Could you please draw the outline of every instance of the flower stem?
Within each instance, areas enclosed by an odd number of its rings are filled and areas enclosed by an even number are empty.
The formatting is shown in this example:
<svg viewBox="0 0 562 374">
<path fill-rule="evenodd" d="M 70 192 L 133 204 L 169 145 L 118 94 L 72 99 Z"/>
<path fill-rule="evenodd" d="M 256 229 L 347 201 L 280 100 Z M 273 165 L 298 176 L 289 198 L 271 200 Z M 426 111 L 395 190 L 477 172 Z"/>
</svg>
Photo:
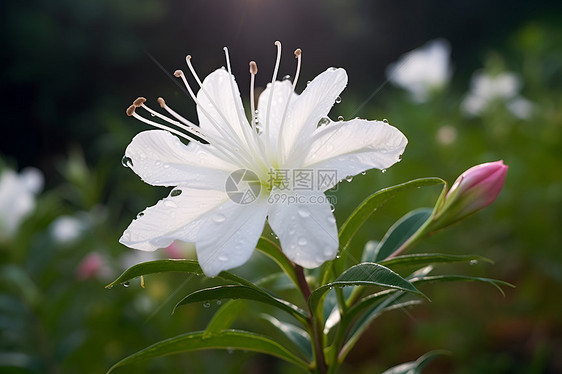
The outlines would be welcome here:
<svg viewBox="0 0 562 374">
<path fill-rule="evenodd" d="M 324 374 L 328 371 L 324 355 L 322 329 L 321 322 L 310 308 L 308 301 L 311 294 L 311 291 L 302 267 L 298 265 L 295 265 L 295 270 L 299 285 L 300 290 L 306 301 L 306 308 L 308 312 L 308 316 L 307 320 L 313 346 L 315 360 L 316 362 L 315 372 L 319 374 Z"/>
</svg>

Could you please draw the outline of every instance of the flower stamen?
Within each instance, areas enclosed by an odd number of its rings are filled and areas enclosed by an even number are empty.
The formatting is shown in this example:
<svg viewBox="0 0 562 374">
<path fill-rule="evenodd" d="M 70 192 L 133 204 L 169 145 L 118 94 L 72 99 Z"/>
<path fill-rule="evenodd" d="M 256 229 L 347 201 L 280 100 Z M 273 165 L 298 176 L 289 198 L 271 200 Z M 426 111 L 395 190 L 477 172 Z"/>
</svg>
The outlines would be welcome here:
<svg viewBox="0 0 562 374">
<path fill-rule="evenodd" d="M 271 85 L 271 90 L 268 103 L 266 119 L 265 130 L 265 139 L 269 144 L 270 138 L 269 128 L 270 126 L 270 117 L 271 107 L 273 99 L 274 89 L 277 76 L 280 64 L 281 52 L 281 44 L 278 40 L 274 43 L 277 48 L 277 55 Z M 272 147 L 266 147 L 271 150 Z"/>
<path fill-rule="evenodd" d="M 282 145 L 283 134 L 284 124 L 288 110 L 291 99 L 295 90 L 298 79 L 300 74 L 301 65 L 302 57 L 301 59 L 302 50 L 299 48 L 297 48 L 294 53 L 295 57 L 297 60 L 297 69 L 296 67 L 295 77 L 293 82 L 292 89 L 289 93 L 289 96 L 286 102 L 279 132 L 278 141 L 278 150 L 281 160 L 284 160 L 284 156 L 285 152 Z"/>
</svg>

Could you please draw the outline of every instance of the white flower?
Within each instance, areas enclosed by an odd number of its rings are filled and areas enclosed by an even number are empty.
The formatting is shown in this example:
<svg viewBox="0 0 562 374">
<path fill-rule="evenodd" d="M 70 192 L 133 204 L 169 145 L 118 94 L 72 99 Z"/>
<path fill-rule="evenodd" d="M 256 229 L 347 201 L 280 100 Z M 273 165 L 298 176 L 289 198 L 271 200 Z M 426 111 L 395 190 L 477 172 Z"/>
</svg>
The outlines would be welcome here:
<svg viewBox="0 0 562 374">
<path fill-rule="evenodd" d="M 85 222 L 75 217 L 68 215 L 60 216 L 51 223 L 50 228 L 50 232 L 52 236 L 55 241 L 61 244 L 67 244 L 73 242 L 78 239 L 86 228 Z"/>
<path fill-rule="evenodd" d="M 175 112 L 159 97 L 158 102 L 174 119 L 168 118 L 146 106 L 144 97 L 137 99 L 127 111 L 130 116 L 167 131 L 155 130 L 142 132 L 135 137 L 125 152 L 124 163 L 130 167 L 147 183 L 157 186 L 176 186 L 167 197 L 140 214 L 123 233 L 120 242 L 132 248 L 148 251 L 169 246 L 176 239 L 195 243 L 198 260 L 206 275 L 214 276 L 222 271 L 242 265 L 249 259 L 263 230 L 266 218 L 278 237 L 285 255 L 296 264 L 308 268 L 316 267 L 336 256 L 339 246 L 337 228 L 330 204 L 324 193 L 341 179 L 373 168 L 386 169 L 399 160 L 408 141 L 400 131 L 384 122 L 358 119 L 334 122 L 325 117 L 348 82 L 345 70 L 330 68 L 314 79 L 299 96 L 294 92 L 300 69 L 301 51 L 296 49 L 297 67 L 294 81 L 276 81 L 281 53 L 281 44 L 276 42 L 278 53 L 272 81 L 260 96 L 257 112 L 254 107 L 254 79 L 258 69 L 254 61 L 250 63 L 250 97 L 252 118 L 250 122 L 246 119 L 237 85 L 230 71 L 228 52 L 225 47 L 227 69 L 217 69 L 201 82 L 191 64 L 191 56 L 186 57 L 187 65 L 201 88 L 195 96 L 182 71 L 177 70 L 175 75 L 181 78 L 196 103 L 200 126 L 196 126 Z M 325 180 L 313 190 L 303 191 L 284 189 L 285 184 L 296 181 L 289 175 L 296 170 L 307 170 L 317 174 L 321 171 L 337 172 L 338 178 Z M 155 117 L 181 129 L 176 130 L 139 115 L 137 109 L 145 110 Z M 244 196 L 235 195 L 232 186 L 247 190 Z M 187 146 L 170 132 L 191 141 Z M 285 199 L 271 199 L 281 196 Z"/>
<path fill-rule="evenodd" d="M 445 39 L 437 39 L 427 43 L 423 46 L 407 53 L 400 57 L 398 61 L 388 66 L 386 72 L 388 80 L 393 84 L 401 87 L 410 92 L 414 100 L 419 102 L 423 102 L 427 100 L 432 92 L 440 89 L 446 85 L 451 77 L 450 56 L 450 45 Z"/>
<path fill-rule="evenodd" d="M 34 210 L 35 206 L 35 196 L 41 189 L 43 185 L 43 175 L 38 169 L 32 168 L 26 168 L 19 174 L 10 169 L 5 169 L 0 177 L 0 239 L 7 238 L 13 235 L 17 230 L 22 220 Z"/>
<path fill-rule="evenodd" d="M 509 110 L 517 117 L 521 119 L 526 119 L 532 114 L 533 104 L 519 95 L 521 84 L 520 78 L 516 74 L 509 72 L 503 72 L 495 75 L 491 75 L 482 70 L 474 72 L 472 77 L 470 90 L 461 104 L 461 109 L 467 114 L 473 116 L 479 115 L 486 110 L 491 103 L 498 101 L 504 102 Z"/>
</svg>

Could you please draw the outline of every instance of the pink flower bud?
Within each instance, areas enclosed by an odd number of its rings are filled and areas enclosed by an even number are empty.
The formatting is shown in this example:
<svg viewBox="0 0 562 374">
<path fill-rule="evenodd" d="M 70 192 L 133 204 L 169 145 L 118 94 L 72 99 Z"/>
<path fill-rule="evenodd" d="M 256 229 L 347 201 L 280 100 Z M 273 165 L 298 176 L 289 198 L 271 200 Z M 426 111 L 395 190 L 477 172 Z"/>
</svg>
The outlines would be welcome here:
<svg viewBox="0 0 562 374">
<path fill-rule="evenodd" d="M 464 172 L 454 183 L 451 188 L 447 193 L 434 215 L 434 220 L 439 222 L 439 226 L 443 227 L 459 220 L 493 203 L 496 199 L 504 184 L 508 168 L 501 159 L 500 161 L 486 163 L 475 166 Z"/>
<path fill-rule="evenodd" d="M 110 270 L 105 259 L 102 255 L 97 252 L 91 252 L 82 260 L 76 269 L 76 277 L 81 280 L 96 278 L 105 278 L 110 274 Z"/>
</svg>

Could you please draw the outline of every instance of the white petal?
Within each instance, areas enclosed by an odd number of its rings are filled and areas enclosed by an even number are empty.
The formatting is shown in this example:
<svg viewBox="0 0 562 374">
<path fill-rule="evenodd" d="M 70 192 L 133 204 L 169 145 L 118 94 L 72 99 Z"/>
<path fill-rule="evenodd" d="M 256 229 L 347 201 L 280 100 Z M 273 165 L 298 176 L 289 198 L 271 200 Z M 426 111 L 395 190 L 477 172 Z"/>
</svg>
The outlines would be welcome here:
<svg viewBox="0 0 562 374">
<path fill-rule="evenodd" d="M 202 87 L 197 94 L 198 105 L 197 110 L 200 126 L 204 133 L 231 139 L 237 138 L 241 139 L 240 146 L 245 144 L 242 126 L 250 127 L 245 115 L 239 90 L 237 85 L 233 76 L 224 69 L 218 69 L 206 77 L 202 83 Z"/>
<path fill-rule="evenodd" d="M 126 149 L 125 156 L 131 159 L 130 167 L 148 184 L 162 186 L 173 186 L 182 185 L 194 188 L 206 188 L 219 189 L 224 188 L 224 184 L 229 173 L 238 168 L 209 153 L 208 149 L 211 145 L 202 145 L 192 142 L 186 146 L 175 136 L 166 131 L 158 130 L 152 130 L 138 133 Z"/>
<path fill-rule="evenodd" d="M 321 193 L 308 192 L 290 195 L 300 203 L 277 203 L 270 208 L 268 219 L 270 225 L 279 238 L 284 253 L 290 260 L 305 268 L 314 268 L 336 257 L 339 245 L 336 222 L 331 210 L 330 204 L 325 195 Z"/>
<path fill-rule="evenodd" d="M 286 154 L 290 154 L 294 148 L 300 148 L 299 145 L 307 143 L 310 135 L 314 132 L 320 119 L 327 116 L 335 101 L 347 84 L 347 75 L 344 69 L 338 68 L 330 68 L 316 77 L 296 99 L 294 104 L 288 114 L 287 120 L 283 127 L 282 138 Z"/>
<path fill-rule="evenodd" d="M 352 176 L 372 168 L 385 169 L 398 162 L 407 144 L 407 139 L 398 129 L 382 121 L 372 121 L 357 119 L 352 121 L 331 123 L 317 130 L 313 135 L 307 156 L 302 167 L 328 171 L 337 171 L 337 180 L 348 176 Z M 330 188 L 336 183 L 330 183 L 326 185 L 321 183 L 323 191 Z"/>
<path fill-rule="evenodd" d="M 292 108 L 294 105 L 298 96 L 294 93 L 291 81 L 287 80 L 274 82 L 273 95 L 270 108 L 269 105 L 272 89 L 270 84 L 261 94 L 258 101 L 258 124 L 261 128 L 263 133 L 267 126 L 268 121 L 271 144 L 276 152 L 278 142 L 279 132 L 283 119 L 286 123 L 293 112 Z M 286 102 L 289 102 L 288 107 Z"/>
<path fill-rule="evenodd" d="M 205 274 L 211 277 L 218 275 L 221 271 L 231 269 L 244 264 L 252 255 L 264 227 L 268 206 L 267 202 L 262 199 L 246 205 L 240 205 L 230 201 L 201 218 L 190 227 L 196 237 L 196 250 L 199 263 Z"/>
<path fill-rule="evenodd" d="M 119 241 L 126 246 L 140 250 L 151 251 L 169 246 L 175 239 L 190 241 L 196 240 L 191 230 L 186 229 L 200 217 L 224 204 L 228 199 L 227 193 L 221 191 L 181 188 L 172 191 L 170 195 L 153 206 L 140 213 L 137 219 L 133 220 L 122 236 Z M 180 195 L 174 196 L 177 190 L 182 190 Z"/>
</svg>

